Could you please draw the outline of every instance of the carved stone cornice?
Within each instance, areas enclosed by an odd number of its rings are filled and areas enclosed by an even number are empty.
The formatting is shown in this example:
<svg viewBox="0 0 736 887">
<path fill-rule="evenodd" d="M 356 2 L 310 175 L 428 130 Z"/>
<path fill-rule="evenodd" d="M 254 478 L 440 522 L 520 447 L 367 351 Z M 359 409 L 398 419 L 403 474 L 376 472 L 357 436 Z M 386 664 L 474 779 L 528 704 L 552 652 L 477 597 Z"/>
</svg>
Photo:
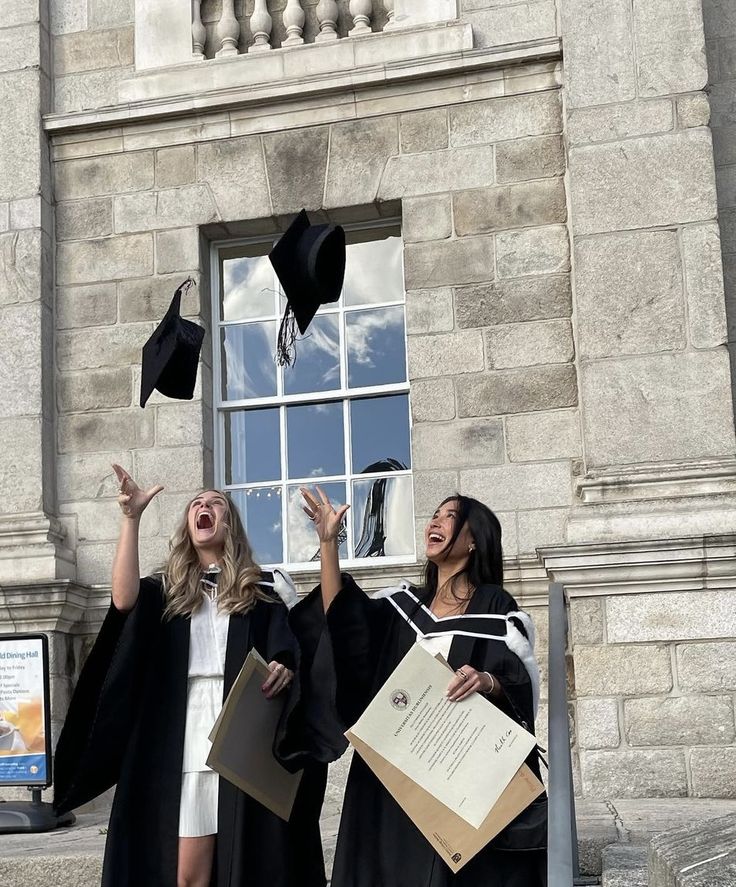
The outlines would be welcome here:
<svg viewBox="0 0 736 887">
<path fill-rule="evenodd" d="M 0 515 L 0 583 L 13 583 L 64 580 L 72 580 L 76 574 L 75 555 L 66 545 L 66 530 L 58 520 L 41 512 Z"/>
</svg>

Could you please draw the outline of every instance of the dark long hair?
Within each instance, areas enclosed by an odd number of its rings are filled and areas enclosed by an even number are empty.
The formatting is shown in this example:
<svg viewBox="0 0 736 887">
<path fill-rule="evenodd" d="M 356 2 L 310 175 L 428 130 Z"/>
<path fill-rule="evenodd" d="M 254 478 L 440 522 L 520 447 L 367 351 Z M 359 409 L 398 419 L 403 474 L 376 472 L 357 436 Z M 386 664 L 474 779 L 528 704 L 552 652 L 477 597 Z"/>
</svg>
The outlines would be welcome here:
<svg viewBox="0 0 736 887">
<path fill-rule="evenodd" d="M 465 568 L 454 574 L 450 580 L 450 588 L 453 595 L 458 601 L 466 599 L 456 594 L 455 588 L 462 578 L 466 578 L 469 585 L 473 588 L 486 584 L 503 586 L 503 578 L 502 529 L 497 517 L 486 505 L 476 499 L 458 494 L 445 498 L 440 506 L 453 501 L 457 502 L 457 513 L 453 533 L 444 550 L 448 554 L 454 545 L 463 527 L 467 524 L 475 546 L 469 554 L 469 558 Z M 427 560 L 424 570 L 424 585 L 427 591 L 427 596 L 430 600 L 437 593 L 438 568 L 435 563 Z"/>
</svg>

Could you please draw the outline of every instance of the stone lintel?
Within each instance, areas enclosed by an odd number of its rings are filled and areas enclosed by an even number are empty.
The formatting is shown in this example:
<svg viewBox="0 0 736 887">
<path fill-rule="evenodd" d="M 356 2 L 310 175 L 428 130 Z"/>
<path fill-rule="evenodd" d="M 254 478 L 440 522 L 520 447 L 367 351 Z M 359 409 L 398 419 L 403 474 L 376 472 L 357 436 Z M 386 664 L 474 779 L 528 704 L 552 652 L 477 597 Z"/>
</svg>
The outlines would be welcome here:
<svg viewBox="0 0 736 887">
<path fill-rule="evenodd" d="M 85 634 L 96 633 L 107 609 L 110 591 L 82 586 L 68 580 L 52 582 L 46 581 L 20 583 L 12 585 L 5 583 L 0 587 L 0 632 L 59 632 L 67 634 Z"/>
<path fill-rule="evenodd" d="M 8 583 L 74 579 L 75 574 L 75 560 L 73 552 L 66 546 L 66 530 L 59 521 L 41 512 L 0 516 L 0 581 L 6 588 Z"/>
<path fill-rule="evenodd" d="M 315 72 L 292 65 L 293 71 L 285 71 L 283 59 L 300 52 L 308 69 L 309 53 L 319 53 L 327 50 L 323 43 L 272 51 L 266 55 L 241 55 L 228 60 L 221 59 L 178 65 L 135 76 L 121 84 L 118 105 L 64 114 L 49 114 L 44 117 L 45 130 L 56 134 L 187 117 L 198 117 L 235 108 L 246 109 L 297 101 L 301 104 L 314 97 L 348 95 L 357 97 L 372 88 L 391 86 L 434 78 L 473 76 L 485 70 L 500 70 L 534 62 L 555 61 L 561 59 L 561 40 L 553 38 L 508 45 L 494 49 L 472 50 L 472 28 L 467 24 L 451 23 L 373 35 L 369 39 L 377 57 L 358 65 L 351 55 L 343 70 L 324 64 Z"/>
<path fill-rule="evenodd" d="M 576 490 L 578 498 L 585 504 L 601 504 L 615 502 L 628 502 L 726 494 L 736 494 L 736 459 L 725 459 L 694 462 L 635 466 L 590 473 L 577 482 Z"/>
<path fill-rule="evenodd" d="M 695 536 L 681 538 L 574 544 L 537 549 L 538 554 L 551 581 L 562 583 L 569 598 L 669 592 L 700 591 L 704 589 L 733 588 L 736 583 L 736 534 L 718 536 Z"/>
</svg>

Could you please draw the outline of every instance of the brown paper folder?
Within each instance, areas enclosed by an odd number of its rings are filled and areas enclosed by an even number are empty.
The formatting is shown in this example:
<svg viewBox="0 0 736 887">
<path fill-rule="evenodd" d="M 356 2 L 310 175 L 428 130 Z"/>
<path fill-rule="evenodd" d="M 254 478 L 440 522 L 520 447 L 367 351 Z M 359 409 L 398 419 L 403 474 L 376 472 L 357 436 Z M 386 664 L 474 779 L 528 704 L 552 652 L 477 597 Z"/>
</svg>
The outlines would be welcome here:
<svg viewBox="0 0 736 887">
<path fill-rule="evenodd" d="M 288 821 L 303 772 L 291 774 L 274 757 L 272 747 L 276 729 L 286 698 L 266 699 L 260 688 L 269 674 L 267 666 L 255 650 L 251 650 L 231 689 L 209 737 L 213 744 L 207 760 L 207 765 L 281 818 Z"/>
<path fill-rule="evenodd" d="M 476 829 L 386 760 L 372 748 L 348 731 L 346 736 L 386 788 L 455 874 L 494 837 L 544 791 L 544 786 L 526 764 L 522 765 L 480 827 Z"/>
</svg>

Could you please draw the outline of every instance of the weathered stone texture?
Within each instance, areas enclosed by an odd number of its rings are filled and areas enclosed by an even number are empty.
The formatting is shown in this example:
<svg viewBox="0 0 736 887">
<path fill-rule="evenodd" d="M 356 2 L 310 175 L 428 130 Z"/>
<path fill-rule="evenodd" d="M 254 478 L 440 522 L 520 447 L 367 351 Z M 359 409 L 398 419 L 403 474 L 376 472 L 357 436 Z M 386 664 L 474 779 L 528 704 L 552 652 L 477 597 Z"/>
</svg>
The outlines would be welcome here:
<svg viewBox="0 0 736 887">
<path fill-rule="evenodd" d="M 458 326 L 462 328 L 480 327 L 498 324 L 569 317 L 571 313 L 570 277 L 566 274 L 547 277 L 500 281 L 481 286 L 462 287 L 455 290 L 455 306 Z"/>
<path fill-rule="evenodd" d="M 566 221 L 566 200 L 563 179 L 551 179 L 546 181 L 492 187 L 476 190 L 461 191 L 453 196 L 453 211 L 456 233 L 461 236 L 471 234 L 480 234 L 507 229 L 547 225 Z"/>
<path fill-rule="evenodd" d="M 132 375 L 129 367 L 110 368 L 60 375 L 57 382 L 58 403 L 60 412 L 77 412 L 131 406 L 132 390 Z"/>
<path fill-rule="evenodd" d="M 594 644 L 602 644 L 604 639 L 604 626 L 603 603 L 600 598 L 573 598 L 570 602 L 570 612 L 572 641 L 575 645 Z"/>
<path fill-rule="evenodd" d="M 460 476 L 461 492 L 483 499 L 496 511 L 515 511 L 519 509 L 542 508 L 569 505 L 571 501 L 571 482 L 569 462 L 552 462 L 539 464 L 490 466 L 485 468 L 462 470 Z"/>
<path fill-rule="evenodd" d="M 59 113 L 69 113 L 85 110 L 92 110 L 113 104 L 117 101 L 118 89 L 121 82 L 131 77 L 134 73 L 134 67 L 120 68 L 116 67 L 103 70 L 78 73 L 56 78 L 54 93 L 54 112 Z"/>
<path fill-rule="evenodd" d="M 40 415 L 42 410 L 42 392 L 41 388 L 43 344 L 42 331 L 42 307 L 39 301 L 3 307 L 0 311 L 0 377 L 3 381 L 3 396 L 0 400 L 0 417 L 31 415 Z M 13 453 L 17 449 L 17 445 L 9 452 Z"/>
<path fill-rule="evenodd" d="M 454 325 L 452 290 L 448 288 L 435 289 L 410 291 L 406 295 L 406 322 L 407 332 L 411 335 L 451 331 Z"/>
<path fill-rule="evenodd" d="M 154 182 L 154 155 L 149 151 L 102 155 L 64 161 L 55 164 L 55 194 L 57 201 L 69 200 L 150 189 Z"/>
<path fill-rule="evenodd" d="M 134 18 L 134 0 L 118 0 L 114 3 L 110 3 L 109 0 L 87 0 L 89 28 L 98 28 L 113 27 L 133 22 Z"/>
<path fill-rule="evenodd" d="M 455 404 L 454 385 L 451 378 L 434 378 L 426 380 L 416 380 L 411 383 L 411 404 L 412 416 L 415 423 L 426 422 L 435 422 L 455 418 Z"/>
<path fill-rule="evenodd" d="M 56 321 L 58 329 L 82 328 L 101 325 L 115 324 L 117 313 L 116 283 L 107 283 L 76 287 L 58 287 L 56 293 Z"/>
<path fill-rule="evenodd" d="M 156 232 L 156 273 L 163 274 L 179 271 L 196 271 L 200 269 L 200 247 L 199 232 L 197 228 L 183 228 L 174 230 Z M 140 275 L 126 275 L 131 277 Z"/>
<path fill-rule="evenodd" d="M 41 231 L 11 231 L 0 235 L 0 306 L 33 301 L 39 298 L 42 284 L 42 271 L 45 247 Z"/>
<path fill-rule="evenodd" d="M 657 750 L 611 751 L 584 751 L 580 756 L 584 795 L 609 798 L 686 797 L 688 792 L 684 755 L 681 750 Z"/>
<path fill-rule="evenodd" d="M 489 144 L 501 141 L 551 133 L 559 133 L 562 128 L 560 98 L 557 90 L 511 97 L 501 97 L 458 105 L 450 107 L 450 145 L 454 147 Z"/>
<path fill-rule="evenodd" d="M 733 702 L 728 696 L 702 696 L 660 697 L 626 700 L 624 704 L 626 737 L 630 746 L 718 745 L 731 743 L 735 736 Z"/>
<path fill-rule="evenodd" d="M 581 456 L 581 434 L 579 414 L 573 410 L 562 410 L 542 413 L 529 413 L 506 417 L 506 434 L 508 458 L 513 462 L 572 458 Z"/>
<path fill-rule="evenodd" d="M 576 735 L 580 748 L 591 750 L 595 749 L 616 748 L 620 745 L 620 735 L 618 719 L 618 704 L 616 699 L 610 698 L 604 698 L 578 699 L 575 705 Z"/>
<path fill-rule="evenodd" d="M 333 125 L 330 136 L 330 150 L 324 201 L 325 208 L 350 206 L 371 203 L 375 200 L 388 158 L 398 154 L 398 118 L 394 116 L 376 118 L 342 123 Z"/>
<path fill-rule="evenodd" d="M 466 13 L 464 17 L 472 25 L 475 47 L 488 47 L 543 39 L 557 34 L 556 10 L 554 0 L 539 0 L 539 2 L 502 6 Z"/>
<path fill-rule="evenodd" d="M 736 642 L 717 642 L 684 644 L 676 646 L 677 683 L 682 690 L 699 693 L 727 690 L 736 691 Z"/>
<path fill-rule="evenodd" d="M 453 228 L 452 208 L 451 199 L 448 194 L 414 198 L 407 198 L 402 201 L 402 238 L 405 243 L 445 239 L 451 236 Z"/>
<path fill-rule="evenodd" d="M 58 36 L 54 42 L 54 73 L 57 78 L 68 74 L 114 67 L 125 67 L 134 65 L 133 34 L 133 27 L 105 30 L 85 30 Z"/>
<path fill-rule="evenodd" d="M 471 467 L 502 463 L 504 459 L 504 440 L 502 420 L 489 420 L 455 421 L 448 423 L 433 422 L 415 424 L 412 430 L 412 448 L 413 454 L 412 465 L 419 469 L 439 469 Z"/>
<path fill-rule="evenodd" d="M 446 496 L 458 491 L 459 485 L 459 475 L 456 470 L 450 471 L 413 471 L 415 513 L 417 517 L 426 518 L 433 514 L 438 505 Z"/>
<path fill-rule="evenodd" d="M 695 592 L 673 592 L 665 594 L 666 607 L 662 607 L 663 597 L 657 594 L 645 594 L 610 598 L 607 603 L 607 616 L 608 638 L 610 642 L 630 641 L 635 642 L 680 640 L 736 637 L 736 593 L 730 590 L 707 591 L 703 590 Z"/>
<path fill-rule="evenodd" d="M 195 149 L 193 145 L 178 145 L 157 150 L 155 156 L 155 180 L 157 188 L 167 188 L 194 182 L 196 177 Z"/>
<path fill-rule="evenodd" d="M 672 679 L 669 649 L 663 645 L 610 644 L 603 646 L 591 646 L 575 645 L 575 689 L 578 696 L 628 696 L 648 693 L 669 692 L 672 687 Z M 609 632 L 609 642 L 612 640 Z"/>
<path fill-rule="evenodd" d="M 405 282 L 407 290 L 424 289 L 487 281 L 493 278 L 494 256 L 493 236 L 480 236 L 464 238 L 460 240 L 422 243 L 406 245 L 404 252 Z"/>
<path fill-rule="evenodd" d="M 125 411 L 72 414 L 60 417 L 58 425 L 58 444 L 60 453 L 87 453 L 154 446 L 154 414 L 150 411 L 144 411 L 137 409 Z"/>
<path fill-rule="evenodd" d="M 50 5 L 50 28 L 52 34 L 57 35 L 72 32 L 84 31 L 88 26 L 87 9 L 87 0 L 55 0 Z"/>
<path fill-rule="evenodd" d="M 486 360 L 489 368 L 498 369 L 572 362 L 574 354 L 571 323 L 565 319 L 539 322 L 501 325 L 489 328 L 485 332 Z"/>
<path fill-rule="evenodd" d="M 439 150 L 447 147 L 449 142 L 448 113 L 447 108 L 438 108 L 402 114 L 400 118 L 400 144 L 402 153 L 414 153 Z"/>
<path fill-rule="evenodd" d="M 478 330 L 430 336 L 413 336 L 408 339 L 408 351 L 409 373 L 411 379 L 433 376 L 445 376 L 457 373 L 473 373 L 483 369 L 483 349 L 482 336 Z"/>
<path fill-rule="evenodd" d="M 733 776 L 736 771 L 736 747 L 728 748 L 697 748 L 690 751 L 689 758 L 692 783 L 692 792 L 695 797 L 718 798 L 736 798 L 736 781 Z"/>
<path fill-rule="evenodd" d="M 32 69 L 0 74 L 0 105 L 3 109 L 0 119 L 0 143 L 3 147 L 3 166 L 0 170 L 0 200 L 8 200 L 37 194 L 42 170 L 41 143 L 41 126 L 39 120 L 41 112 L 41 96 L 38 72 Z"/>
<path fill-rule="evenodd" d="M 517 231 L 501 232 L 496 236 L 496 261 L 498 277 L 501 278 L 548 274 L 553 274 L 569 270 L 570 262 L 569 243 L 567 229 L 561 226 L 548 226 Z"/>
<path fill-rule="evenodd" d="M 72 285 L 124 278 L 144 276 L 153 272 L 153 237 L 149 233 L 80 241 L 65 242 L 57 244 L 57 281 L 59 285 Z"/>
<path fill-rule="evenodd" d="M 613 141 L 650 134 L 670 131 L 673 127 L 673 110 L 671 101 L 655 99 L 647 101 L 638 101 L 591 108 L 574 108 L 570 112 L 567 124 L 567 133 L 572 145 L 577 145 L 599 142 Z"/>
<path fill-rule="evenodd" d="M 115 499 L 103 499 L 75 503 L 62 506 L 62 514 L 73 514 L 77 519 L 77 543 L 109 541 L 116 541 L 120 533 L 121 512 Z M 144 531 L 147 537 L 157 534 L 159 521 L 158 516 L 159 504 L 155 498 L 146 508 L 146 526 Z"/>
<path fill-rule="evenodd" d="M 714 222 L 707 225 L 688 227 L 683 230 L 682 235 L 688 314 L 688 322 L 692 344 L 697 348 L 714 348 L 727 342 L 726 318 L 724 296 L 723 266 L 718 224 Z"/>
<path fill-rule="evenodd" d="M 324 195 L 329 139 L 329 127 L 317 127 L 263 135 L 263 139 L 269 188 L 274 214 L 290 213 L 301 207 L 311 210 L 320 209 Z"/>
<path fill-rule="evenodd" d="M 715 351 L 672 355 L 664 354 L 618 361 L 610 360 L 583 365 L 581 376 L 586 457 L 589 465 L 608 465 L 652 461 L 706 458 L 731 454 L 734 448 L 727 352 Z"/>
<path fill-rule="evenodd" d="M 549 509 L 535 509 L 527 511 L 519 511 L 517 515 L 518 541 L 519 552 L 523 554 L 533 554 L 538 547 L 563 544 L 565 542 L 568 513 L 567 508 L 553 508 Z"/>
<path fill-rule="evenodd" d="M 671 230 L 603 235 L 577 240 L 575 271 L 578 314 L 578 341 L 582 358 L 592 358 L 682 349 L 685 343 L 685 323 L 682 292 L 682 271 L 677 233 Z"/>
<path fill-rule="evenodd" d="M 678 96 L 676 103 L 677 119 L 679 126 L 683 128 L 689 128 L 709 125 L 710 119 L 710 103 L 706 93 L 702 92 L 691 95 Z"/>
<path fill-rule="evenodd" d="M 160 321 L 169 305 L 175 291 L 182 282 L 181 274 L 157 276 L 120 281 L 118 285 L 119 319 L 122 323 L 141 321 Z M 191 288 L 182 296 L 181 311 L 183 316 L 194 317 L 200 313 L 200 294 L 197 286 Z"/>
<path fill-rule="evenodd" d="M 716 214 L 711 138 L 708 129 L 701 128 L 628 141 L 571 149 L 570 160 L 573 228 L 577 234 L 583 234 L 667 225 L 713 219 Z"/>
<path fill-rule="evenodd" d="M 0 451 L 7 454 L 12 453 L 13 457 L 0 459 L 0 487 L 3 491 L 3 499 L 5 512 L 10 514 L 14 513 L 33 512 L 41 510 L 43 502 L 43 485 L 41 461 L 38 457 L 42 447 L 42 419 L 38 416 L 25 417 L 13 416 L 6 419 L 0 417 Z M 18 440 L 23 440 L 23 447 L 18 446 Z"/>
<path fill-rule="evenodd" d="M 256 219 L 272 213 L 261 142 L 260 137 L 243 137 L 197 144 L 198 180 L 209 185 L 214 197 L 216 205 L 222 219 L 228 221 L 244 219 Z"/>
<path fill-rule="evenodd" d="M 208 448 L 212 448 L 212 424 L 208 417 L 204 415 L 202 401 L 193 401 L 168 403 L 157 406 L 156 447 L 185 447 L 197 444 Z M 166 483 L 165 479 L 161 482 Z"/>
<path fill-rule="evenodd" d="M 101 198 L 59 203 L 56 208 L 56 234 L 57 240 L 75 240 L 102 237 L 112 233 L 112 200 L 108 197 Z"/>
<path fill-rule="evenodd" d="M 140 349 L 154 328 L 151 324 L 128 324 L 109 327 L 99 327 L 61 332 L 57 336 L 57 363 L 61 372 L 106 367 L 128 366 L 140 363 Z"/>
<path fill-rule="evenodd" d="M 152 191 L 120 196 L 114 199 L 115 233 L 128 233 L 206 224 L 219 219 L 209 186 L 198 184 L 157 191 Z"/>
<path fill-rule="evenodd" d="M 553 135 L 514 140 L 498 143 L 495 148 L 496 160 L 496 178 L 499 183 L 555 177 L 563 175 L 565 171 L 565 161 L 564 148 L 561 136 Z"/>
<path fill-rule="evenodd" d="M 383 170 L 377 195 L 380 201 L 450 191 L 458 187 L 460 183 L 467 188 L 483 187 L 493 183 L 495 174 L 492 148 L 485 146 L 473 146 L 442 151 L 400 155 L 390 157 Z M 369 199 L 374 200 L 375 194 Z"/>
<path fill-rule="evenodd" d="M 644 96 L 676 94 L 705 88 L 708 78 L 702 14 L 702 0 L 686 0 L 664 5 L 658 0 L 639 0 L 634 6 L 634 22 L 639 92 Z"/>
<path fill-rule="evenodd" d="M 59 456 L 57 460 L 57 472 L 58 494 L 60 502 L 105 498 L 114 502 L 119 489 L 119 483 L 112 468 L 113 463 L 127 467 L 132 465 L 132 454 L 130 450 L 119 449 L 98 453 L 72 453 Z"/>
<path fill-rule="evenodd" d="M 577 405 L 577 383 L 574 367 L 567 365 L 551 365 L 521 370 L 499 370 L 479 376 L 470 376 L 458 381 L 457 391 L 458 415 L 462 417 L 486 416 L 546 410 Z"/>
<path fill-rule="evenodd" d="M 636 88 L 631 4 L 626 0 L 567 0 L 561 5 L 562 31 L 565 37 L 565 65 L 567 81 L 567 99 L 571 108 L 625 101 L 635 98 Z"/>
<path fill-rule="evenodd" d="M 195 490 L 202 485 L 203 471 L 203 455 L 201 446 L 177 446 L 170 448 L 159 447 L 148 449 L 138 449 L 134 455 L 134 469 L 136 478 L 152 478 L 151 483 L 156 483 L 161 479 L 165 484 L 168 492 L 180 491 L 185 492 Z"/>
</svg>

